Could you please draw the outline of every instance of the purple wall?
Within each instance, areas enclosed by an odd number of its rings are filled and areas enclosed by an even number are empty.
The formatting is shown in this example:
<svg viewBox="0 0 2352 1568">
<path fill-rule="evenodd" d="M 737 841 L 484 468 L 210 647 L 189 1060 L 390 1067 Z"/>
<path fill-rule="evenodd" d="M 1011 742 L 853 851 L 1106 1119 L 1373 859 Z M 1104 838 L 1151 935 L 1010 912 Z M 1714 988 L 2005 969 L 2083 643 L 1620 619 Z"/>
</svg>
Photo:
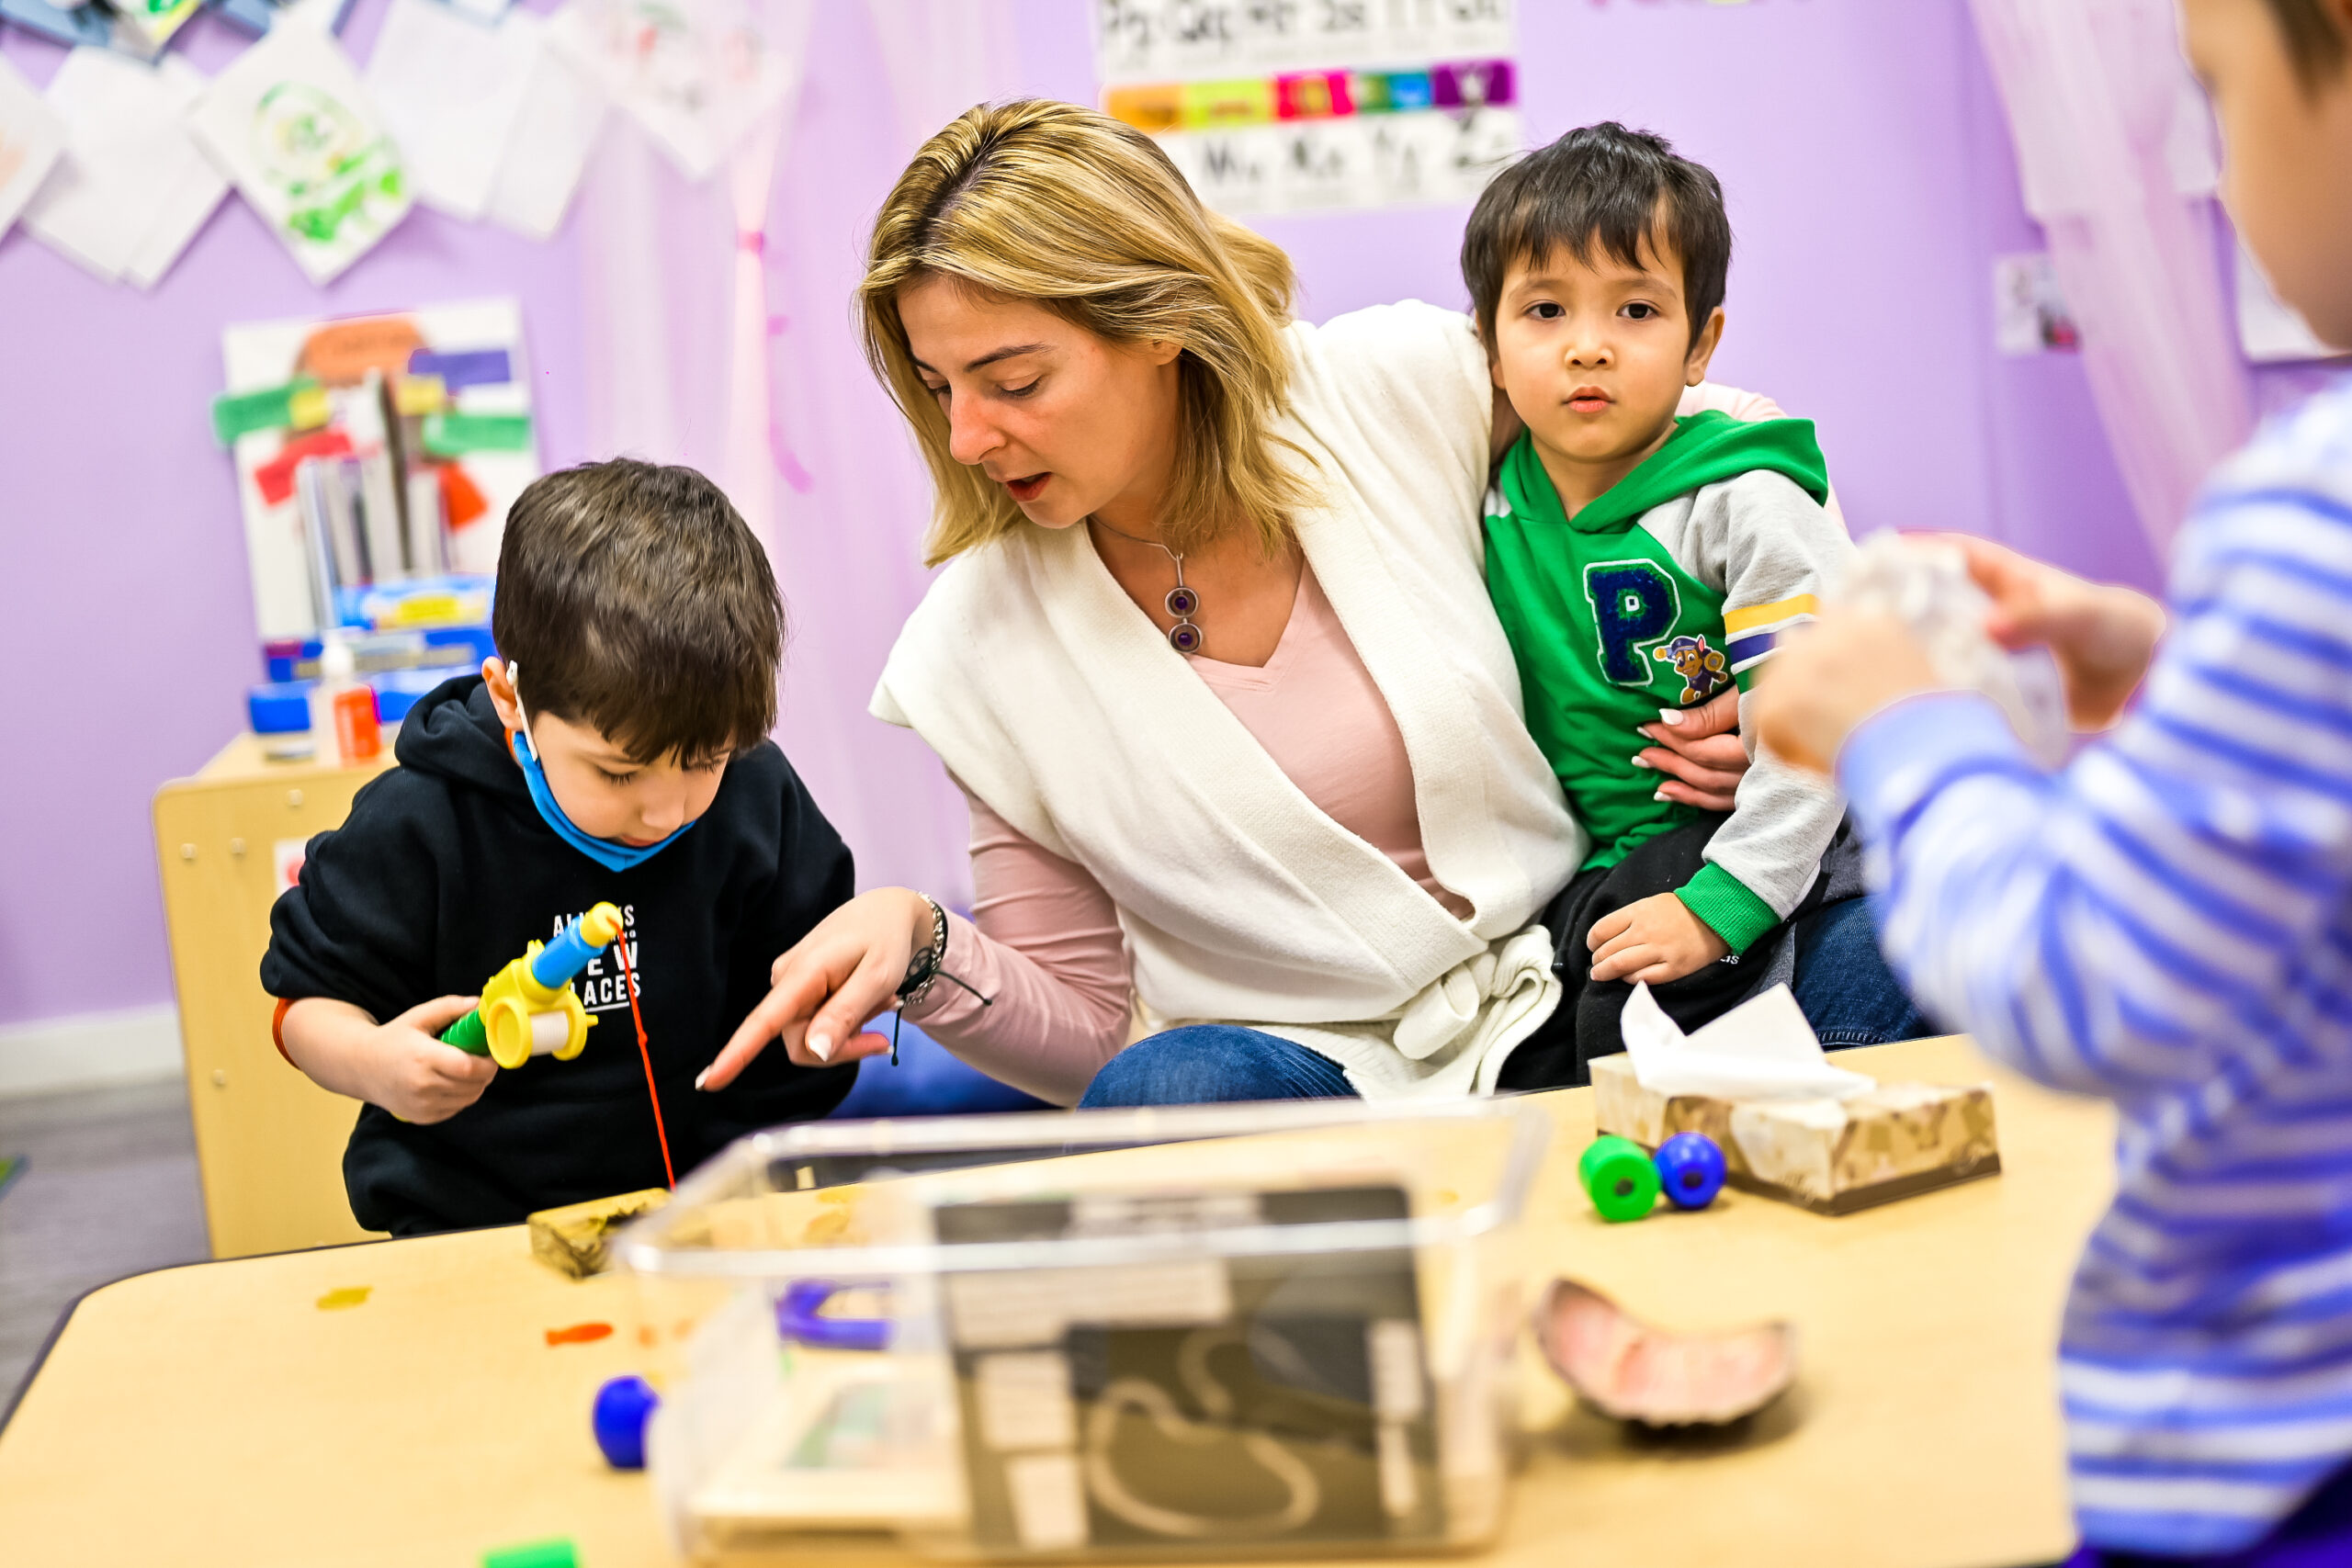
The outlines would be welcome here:
<svg viewBox="0 0 2352 1568">
<path fill-rule="evenodd" d="M 99 284 L 19 231 L 0 242 L 0 660 L 13 674 L 0 724 L 10 741 L 0 806 L 0 1022 L 150 1004 L 171 995 L 147 808 L 156 784 L 196 768 L 239 726 L 242 688 L 257 675 L 240 525 L 228 458 L 210 443 L 205 412 L 220 383 L 219 331 L 230 321 L 379 310 L 502 292 L 523 299 L 548 462 L 586 458 L 578 255 L 570 231 L 546 246 L 422 211 L 331 288 L 313 288 L 233 196 L 153 296 Z M 1531 136 L 1611 116 L 1664 131 L 1724 178 L 1738 237 L 1720 378 L 1769 393 L 1816 421 L 1856 527 L 1951 527 L 1994 534 L 2085 570 L 2146 581 L 2153 574 L 2073 360 L 2003 361 L 1991 354 L 1989 256 L 2037 243 L 2018 205 L 2006 133 L 1961 0 L 1758 0 L 1741 7 L 1687 0 L 1529 0 L 1521 26 Z M 820 6 L 817 69 L 785 168 L 798 249 L 848 286 L 862 230 L 896 165 L 863 136 L 874 44 L 847 4 Z M 1263 226 L 1298 258 L 1312 318 L 1403 296 L 1461 304 L 1453 257 L 1464 209 L 1275 220 Z M 1020 88 L 1076 99 L 1092 97 L 1087 0 L 1015 0 Z M 838 314 L 809 322 L 808 344 L 862 389 L 865 374 Z M 243 42 L 208 16 L 190 28 L 189 53 L 215 72 Z M 0 52 L 44 85 L 61 51 L 0 28 Z M 383 0 L 359 0 L 345 43 L 364 61 Z M 833 460 L 911 464 L 894 440 Z"/>
</svg>

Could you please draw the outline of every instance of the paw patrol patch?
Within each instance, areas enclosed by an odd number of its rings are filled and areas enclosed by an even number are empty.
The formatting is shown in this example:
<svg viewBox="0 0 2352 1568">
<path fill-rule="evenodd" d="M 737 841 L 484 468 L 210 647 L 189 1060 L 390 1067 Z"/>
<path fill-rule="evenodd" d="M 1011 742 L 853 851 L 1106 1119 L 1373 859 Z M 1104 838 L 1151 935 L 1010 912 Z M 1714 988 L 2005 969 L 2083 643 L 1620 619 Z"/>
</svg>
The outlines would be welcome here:
<svg viewBox="0 0 2352 1568">
<path fill-rule="evenodd" d="M 1670 665 L 1685 682 L 1679 700 L 1684 706 L 1702 702 L 1730 683 L 1724 653 L 1711 648 L 1704 635 L 1681 635 L 1652 649 L 1652 659 Z"/>
</svg>

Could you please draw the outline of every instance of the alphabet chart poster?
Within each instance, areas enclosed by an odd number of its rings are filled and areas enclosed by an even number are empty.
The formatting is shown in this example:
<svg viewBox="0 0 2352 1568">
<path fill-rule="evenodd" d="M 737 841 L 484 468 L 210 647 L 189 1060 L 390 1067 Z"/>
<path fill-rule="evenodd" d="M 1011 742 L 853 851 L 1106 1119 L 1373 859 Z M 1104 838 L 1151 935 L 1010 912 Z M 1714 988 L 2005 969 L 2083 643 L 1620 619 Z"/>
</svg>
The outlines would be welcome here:
<svg viewBox="0 0 2352 1568">
<path fill-rule="evenodd" d="M 1466 201 L 1521 148 L 1513 0 L 1096 0 L 1097 65 L 1106 110 L 1157 139 L 1206 203 L 1231 215 Z"/>
</svg>

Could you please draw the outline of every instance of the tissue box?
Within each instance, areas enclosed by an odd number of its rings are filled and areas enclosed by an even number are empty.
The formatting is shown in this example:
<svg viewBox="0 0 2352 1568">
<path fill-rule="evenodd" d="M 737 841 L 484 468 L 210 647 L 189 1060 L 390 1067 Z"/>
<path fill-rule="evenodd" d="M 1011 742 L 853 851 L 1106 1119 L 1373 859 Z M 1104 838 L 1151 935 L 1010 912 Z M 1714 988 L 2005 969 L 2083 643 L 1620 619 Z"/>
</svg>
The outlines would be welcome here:
<svg viewBox="0 0 2352 1568">
<path fill-rule="evenodd" d="M 1740 1101 L 1694 1095 L 1666 1096 L 1644 1089 L 1635 1078 L 1630 1055 L 1596 1059 L 1591 1066 L 1597 1128 L 1654 1148 L 1677 1133 L 1695 1130 L 1713 1139 L 1724 1153 L 1731 1185 L 1826 1214 L 1842 1214 L 1998 1172 L 2000 1165 L 1990 1089 L 1910 1083 L 1883 1084 L 1843 1100 L 1822 1099 Z"/>
</svg>

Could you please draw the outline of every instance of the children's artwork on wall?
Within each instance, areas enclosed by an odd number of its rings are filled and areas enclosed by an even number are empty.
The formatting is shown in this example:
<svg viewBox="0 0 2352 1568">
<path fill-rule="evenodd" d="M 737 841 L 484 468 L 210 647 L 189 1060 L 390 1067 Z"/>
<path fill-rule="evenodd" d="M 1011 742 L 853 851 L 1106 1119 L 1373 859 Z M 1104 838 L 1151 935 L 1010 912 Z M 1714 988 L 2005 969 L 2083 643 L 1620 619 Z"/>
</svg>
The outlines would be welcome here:
<svg viewBox="0 0 2352 1568">
<path fill-rule="evenodd" d="M 85 3 L 53 5 L 48 0 L 0 0 L 0 21 L 6 21 L 68 48 L 82 46 L 109 47 L 117 37 L 111 13 L 103 6 Z"/>
<path fill-rule="evenodd" d="M 48 103 L 5 58 L 0 58 L 0 236 L 5 236 L 25 206 L 51 175 L 64 151 L 68 137 L 66 126 Z"/>
<path fill-rule="evenodd" d="M 151 61 L 159 55 L 174 35 L 195 15 L 202 0 L 108 0 L 114 14 L 118 46 L 127 54 Z"/>
<path fill-rule="evenodd" d="M 312 283 L 328 283 L 376 243 L 410 211 L 413 198 L 401 154 L 346 56 L 328 34 L 300 24 L 291 13 L 223 73 L 192 111 L 191 125 L 208 150 L 231 174 L 244 198 L 265 218 Z"/>
<path fill-rule="evenodd" d="M 2021 356 L 2079 350 L 2080 333 L 2064 299 L 2049 253 L 2031 253 L 1995 257 L 1993 269 L 1996 346 L 2003 355 Z"/>
<path fill-rule="evenodd" d="M 363 78 L 401 154 L 419 200 L 469 221 L 482 217 L 521 111 L 542 40 L 536 18 L 522 14 L 486 23 L 437 0 L 391 0 Z"/>
<path fill-rule="evenodd" d="M 207 88 L 205 76 L 177 54 L 152 67 L 108 50 L 81 47 L 69 55 L 51 82 L 46 98 L 68 129 L 68 154 L 25 212 L 26 226 L 39 238 L 106 281 L 129 280 L 142 288 L 153 288 L 215 209 L 227 190 L 227 181 L 186 130 L 184 113 Z"/>
<path fill-rule="evenodd" d="M 643 127 L 689 180 L 707 180 L 762 117 L 779 107 L 797 85 L 804 64 L 805 37 L 800 27 L 771 29 L 746 0 L 573 0 L 549 22 L 549 40 Z M 795 6 L 785 13 L 805 28 L 805 11 Z"/>
<path fill-rule="evenodd" d="M 1097 70 L 1107 112 L 1154 135 L 1208 204 L 1232 214 L 1409 205 L 1474 197 L 1498 166 L 1521 150 L 1513 0 L 1271 6 L 1250 0 L 1096 0 Z"/>
<path fill-rule="evenodd" d="M 535 53 L 522 107 L 495 176 L 484 216 L 535 239 L 550 240 L 561 225 L 605 124 L 607 106 L 603 92 L 554 47 L 540 47 Z M 536 15 L 514 11 L 503 25 L 542 30 L 543 25 Z"/>
<path fill-rule="evenodd" d="M 391 315 L 233 325 L 222 333 L 226 391 L 212 408 L 216 434 L 232 451 L 244 519 L 258 633 L 264 641 L 306 638 L 317 629 L 312 552 L 299 493 L 305 459 L 326 459 L 351 483 L 329 496 L 320 543 L 338 583 L 353 590 L 339 607 L 348 622 L 381 631 L 469 616 L 496 563 L 507 507 L 540 471 L 519 304 L 510 299 L 424 307 Z"/>
<path fill-rule="evenodd" d="M 2235 273 L 2236 318 L 2242 348 L 2247 359 L 2257 364 L 2309 362 L 2352 354 L 2352 349 L 2332 346 L 2322 341 L 2300 314 L 2278 296 L 2257 261 L 2241 241 L 2237 249 Z"/>
</svg>

